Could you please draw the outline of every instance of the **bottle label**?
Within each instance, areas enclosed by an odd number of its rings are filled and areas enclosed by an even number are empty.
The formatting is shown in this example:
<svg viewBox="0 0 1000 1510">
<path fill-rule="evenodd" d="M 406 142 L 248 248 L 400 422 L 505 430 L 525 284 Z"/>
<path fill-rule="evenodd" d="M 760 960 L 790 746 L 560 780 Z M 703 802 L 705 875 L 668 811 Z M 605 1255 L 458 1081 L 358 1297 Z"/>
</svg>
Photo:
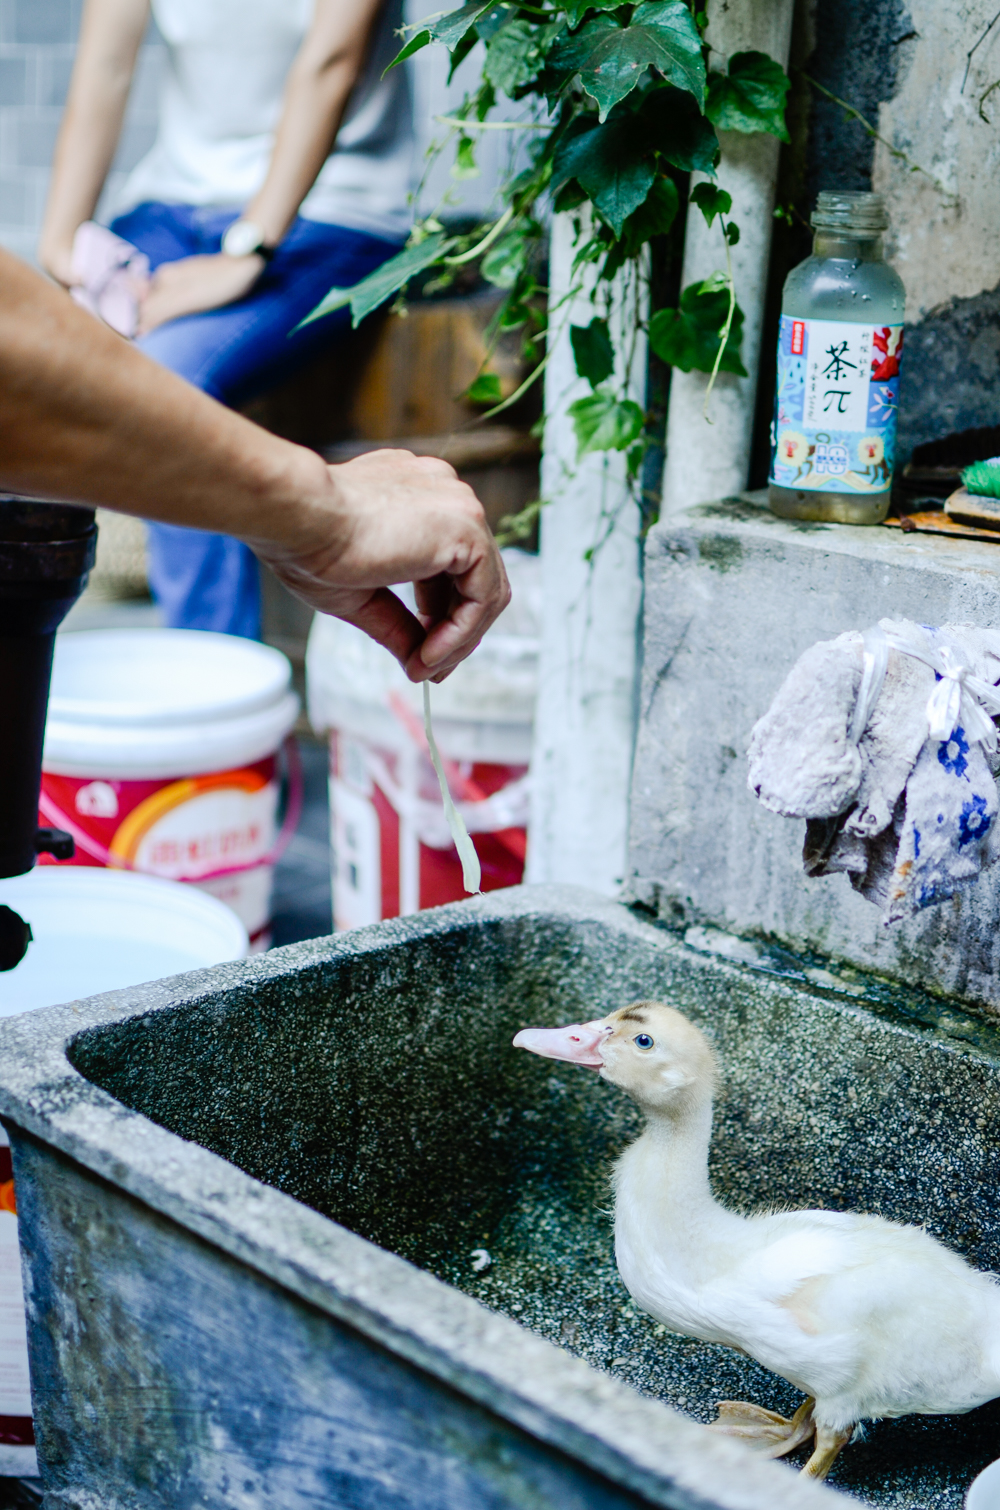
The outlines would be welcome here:
<svg viewBox="0 0 1000 1510">
<path fill-rule="evenodd" d="M 780 320 L 770 482 L 788 488 L 852 494 L 882 493 L 890 486 L 894 462 L 903 326 L 791 318 L 783 314 Z"/>
</svg>

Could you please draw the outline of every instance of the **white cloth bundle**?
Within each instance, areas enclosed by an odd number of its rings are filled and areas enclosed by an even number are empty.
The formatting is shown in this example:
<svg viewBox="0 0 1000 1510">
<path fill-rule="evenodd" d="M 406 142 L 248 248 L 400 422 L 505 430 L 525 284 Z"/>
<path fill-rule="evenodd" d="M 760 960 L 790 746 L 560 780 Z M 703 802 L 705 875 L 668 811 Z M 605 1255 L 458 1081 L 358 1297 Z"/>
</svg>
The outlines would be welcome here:
<svg viewBox="0 0 1000 1510">
<path fill-rule="evenodd" d="M 882 620 L 873 630 L 851 632 L 814 646 L 797 661 L 765 716 L 754 726 L 748 751 L 750 788 L 767 808 L 783 815 L 807 819 L 803 863 L 810 876 L 845 870 L 859 893 L 884 909 L 886 924 L 947 898 L 1000 855 L 996 776 L 1000 770 L 995 716 L 1000 715 L 1000 632 L 959 625 L 932 628 L 905 621 Z"/>
</svg>

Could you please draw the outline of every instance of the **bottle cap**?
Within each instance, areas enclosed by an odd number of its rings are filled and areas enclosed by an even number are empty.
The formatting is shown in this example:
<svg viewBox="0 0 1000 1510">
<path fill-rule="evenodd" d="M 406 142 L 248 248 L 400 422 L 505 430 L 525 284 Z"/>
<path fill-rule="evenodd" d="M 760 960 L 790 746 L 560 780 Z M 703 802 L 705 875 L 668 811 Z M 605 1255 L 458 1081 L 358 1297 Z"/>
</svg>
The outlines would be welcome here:
<svg viewBox="0 0 1000 1510">
<path fill-rule="evenodd" d="M 865 235 L 877 235 L 888 227 L 889 221 L 883 196 L 875 192 L 822 191 L 818 194 L 816 207 L 811 218 L 812 227 L 817 230 L 840 230 Z"/>
</svg>

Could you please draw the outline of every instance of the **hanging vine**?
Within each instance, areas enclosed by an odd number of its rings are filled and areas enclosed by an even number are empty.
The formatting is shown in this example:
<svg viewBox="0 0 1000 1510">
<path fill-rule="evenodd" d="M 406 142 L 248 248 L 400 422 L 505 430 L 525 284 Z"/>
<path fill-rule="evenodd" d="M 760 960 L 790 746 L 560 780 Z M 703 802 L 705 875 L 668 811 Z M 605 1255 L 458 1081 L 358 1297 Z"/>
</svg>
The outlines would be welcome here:
<svg viewBox="0 0 1000 1510">
<path fill-rule="evenodd" d="M 467 234 L 451 234 L 441 212 L 419 214 L 406 248 L 355 287 L 331 290 L 309 319 L 350 304 L 354 325 L 433 268 L 435 289 L 446 287 L 471 263 L 502 295 L 489 338 L 519 330 L 530 375 L 515 393 L 501 401 L 499 377 L 486 364 L 467 394 L 473 401 L 491 404 L 487 418 L 514 404 L 544 369 L 548 324 L 587 288 L 594 303 L 594 318 L 569 330 L 577 372 L 592 391 L 569 407 L 579 453 L 624 451 L 634 480 L 649 441 L 647 417 L 628 392 L 613 335 L 610 292 L 623 268 L 643 279 L 650 245 L 682 224 L 688 206 L 720 229 L 720 269 L 683 289 L 672 307 L 632 306 L 656 356 L 671 368 L 745 374 L 740 355 L 743 317 L 737 301 L 728 251 L 740 239 L 729 195 L 714 182 L 720 156 L 718 131 L 767 132 L 787 140 L 784 113 L 789 81 L 781 66 L 761 52 L 739 52 L 719 69 L 703 36 L 708 18 L 696 0 L 648 0 L 636 5 L 604 0 L 475 1 L 406 29 L 410 34 L 392 68 L 432 43 L 447 47 L 451 60 L 450 78 L 479 41 L 485 44 L 481 79 L 451 116 L 441 118 L 454 151 L 453 178 L 475 174 L 477 145 L 485 131 L 524 132 L 528 144 L 520 167 L 501 184 L 496 215 Z M 577 212 L 573 286 L 555 303 L 544 284 L 546 217 L 549 210 Z M 523 105 L 521 120 L 490 120 L 500 98 Z"/>
</svg>

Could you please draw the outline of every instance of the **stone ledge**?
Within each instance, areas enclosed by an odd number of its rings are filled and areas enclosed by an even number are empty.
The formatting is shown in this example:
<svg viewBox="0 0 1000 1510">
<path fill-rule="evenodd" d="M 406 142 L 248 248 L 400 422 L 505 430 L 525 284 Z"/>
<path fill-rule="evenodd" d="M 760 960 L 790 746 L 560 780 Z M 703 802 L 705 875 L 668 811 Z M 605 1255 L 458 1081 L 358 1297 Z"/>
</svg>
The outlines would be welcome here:
<svg viewBox="0 0 1000 1510">
<path fill-rule="evenodd" d="M 745 751 L 753 724 L 766 709 L 794 660 L 813 643 L 890 616 L 930 623 L 965 622 L 1000 628 L 1000 544 L 901 533 L 895 530 L 785 521 L 770 514 L 760 493 L 688 509 L 656 526 L 646 546 L 644 674 L 632 792 L 630 867 L 632 893 L 675 915 L 739 932 L 768 934 L 798 949 L 813 949 L 890 977 L 1000 1012 L 1000 867 L 959 895 L 910 921 L 885 928 L 876 909 L 854 894 L 845 875 L 808 880 L 801 870 L 802 821 L 779 818 L 760 807 L 746 788 Z"/>
</svg>

